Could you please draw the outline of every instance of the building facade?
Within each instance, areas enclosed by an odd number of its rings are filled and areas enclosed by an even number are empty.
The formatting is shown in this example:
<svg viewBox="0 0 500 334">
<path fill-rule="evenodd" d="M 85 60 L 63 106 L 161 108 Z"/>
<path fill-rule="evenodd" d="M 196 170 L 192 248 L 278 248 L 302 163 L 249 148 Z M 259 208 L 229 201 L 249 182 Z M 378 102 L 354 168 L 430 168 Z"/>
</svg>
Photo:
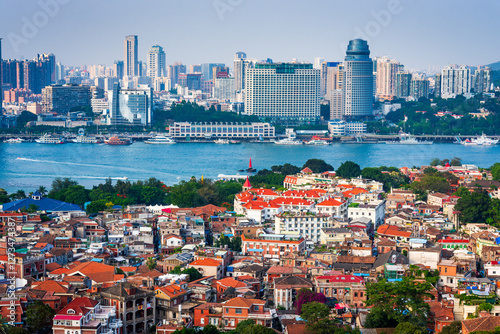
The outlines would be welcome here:
<svg viewBox="0 0 500 334">
<path fill-rule="evenodd" d="M 343 92 L 344 102 L 343 115 L 347 117 L 359 117 L 372 115 L 373 103 L 374 82 L 373 69 L 373 60 L 369 57 L 370 53 L 368 45 L 366 41 L 359 39 L 349 41 L 344 64 L 344 77 Z"/>
<path fill-rule="evenodd" d="M 249 115 L 255 115 L 262 119 L 270 119 L 277 123 L 286 124 L 304 124 L 315 123 L 318 119 L 320 115 L 320 70 L 313 69 L 311 64 L 285 63 L 260 63 L 255 65 L 255 68 L 248 68 L 246 71 L 245 86 L 245 113 Z"/>
<path fill-rule="evenodd" d="M 138 49 L 138 36 L 133 35 L 126 36 L 124 43 L 124 76 L 131 76 L 131 77 L 140 75 L 139 74 Z"/>
<path fill-rule="evenodd" d="M 108 125 L 123 125 L 146 126 L 151 125 L 153 104 L 152 88 L 146 85 L 141 85 L 136 89 L 132 89 L 120 88 L 119 84 L 115 83 L 112 90 L 108 92 L 108 98 L 110 110 L 108 121 Z"/>
<path fill-rule="evenodd" d="M 56 85 L 48 86 L 42 89 L 42 112 L 45 113 L 67 114 L 73 107 L 91 107 L 91 95 L 90 86 L 66 84 L 67 85 Z"/>
<path fill-rule="evenodd" d="M 260 138 L 267 139 L 275 137 L 275 128 L 268 123 L 216 123 L 218 122 L 202 123 L 176 122 L 170 128 L 170 135 L 175 138 L 226 138 Z"/>
<path fill-rule="evenodd" d="M 147 75 L 153 79 L 153 80 L 157 78 L 166 76 L 166 56 L 164 51 L 162 47 L 158 45 L 153 45 L 150 49 L 147 56 L 148 62 Z"/>
</svg>

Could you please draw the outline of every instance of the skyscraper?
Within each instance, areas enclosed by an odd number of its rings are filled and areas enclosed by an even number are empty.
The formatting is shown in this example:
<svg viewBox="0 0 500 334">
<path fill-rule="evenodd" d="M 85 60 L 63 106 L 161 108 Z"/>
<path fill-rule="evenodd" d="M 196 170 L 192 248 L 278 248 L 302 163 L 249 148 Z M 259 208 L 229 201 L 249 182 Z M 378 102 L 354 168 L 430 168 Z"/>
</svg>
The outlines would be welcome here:
<svg viewBox="0 0 500 334">
<path fill-rule="evenodd" d="M 428 98 L 429 94 L 429 87 L 430 85 L 429 80 L 422 78 L 414 78 L 411 80 L 410 89 L 410 96 L 417 100 L 422 97 L 427 98 Z"/>
<path fill-rule="evenodd" d="M 459 67 L 455 65 L 449 65 L 442 69 L 441 74 L 441 97 L 445 99 L 449 98 L 453 98 L 457 95 L 466 94 L 470 93 L 471 89 L 471 72 L 469 67 L 464 65 Z"/>
<path fill-rule="evenodd" d="M 120 87 L 119 83 L 115 83 L 112 90 L 108 91 L 108 99 L 110 108 L 110 112 L 108 122 L 109 125 L 123 125 L 146 126 L 151 125 L 152 115 L 152 89 L 146 85 L 139 85 L 139 87 L 135 89 L 128 89 Z"/>
<path fill-rule="evenodd" d="M 474 76 L 474 91 L 476 94 L 479 93 L 487 92 L 490 90 L 491 80 L 491 71 L 489 67 L 480 67 L 475 71 Z"/>
<path fill-rule="evenodd" d="M 376 96 L 381 100 L 389 99 L 393 99 L 396 95 L 396 74 L 403 69 L 401 65 L 395 59 L 391 59 L 387 57 L 383 57 L 379 58 L 375 58 L 376 66 Z"/>
<path fill-rule="evenodd" d="M 343 63 L 339 62 L 323 62 L 321 68 L 321 81 L 322 95 L 325 99 L 329 101 L 330 111 L 330 119 L 342 119 L 343 103 L 343 96 L 342 91 L 344 74 L 344 70 Z"/>
<path fill-rule="evenodd" d="M 138 37 L 135 35 L 126 36 L 124 44 L 124 76 L 138 76 L 139 72 L 138 63 Z"/>
<path fill-rule="evenodd" d="M 216 67 L 225 67 L 225 64 L 221 63 L 204 63 L 202 64 L 201 65 L 201 71 L 205 81 L 212 80 L 213 78 L 213 68 Z"/>
<path fill-rule="evenodd" d="M 118 60 L 114 62 L 113 66 L 113 70 L 114 76 L 118 78 L 118 79 L 122 79 L 124 75 L 124 62 Z"/>
<path fill-rule="evenodd" d="M 396 74 L 396 97 L 399 98 L 407 98 L 410 94 L 410 85 L 412 78 L 412 74 L 408 72 L 401 71 Z"/>
<path fill-rule="evenodd" d="M 320 115 L 320 70 L 314 69 L 312 64 L 290 63 L 271 63 L 273 64 L 257 63 L 254 68 L 248 68 L 246 71 L 245 84 L 245 113 L 257 116 L 262 119 L 269 119 L 282 124 L 296 125 L 297 124 L 308 124 L 316 122 Z"/>
<path fill-rule="evenodd" d="M 168 77 L 171 81 L 171 87 L 175 87 L 176 84 L 178 84 L 179 75 L 181 74 L 185 74 L 186 72 L 186 66 L 179 62 L 176 62 L 172 65 L 168 66 Z"/>
<path fill-rule="evenodd" d="M 321 69 L 321 66 L 324 61 L 325 61 L 324 58 L 320 57 L 316 57 L 315 59 L 314 57 L 314 63 L 313 68 L 316 69 Z"/>
<path fill-rule="evenodd" d="M 343 95 L 344 99 L 343 115 L 349 117 L 367 116 L 372 115 L 373 103 L 373 60 L 369 57 L 370 53 L 368 45 L 366 41 L 360 39 L 350 40 L 347 50 L 344 65 L 344 76 Z"/>
<path fill-rule="evenodd" d="M 47 80 L 50 80 L 50 84 L 55 84 L 56 82 L 56 59 L 54 54 L 50 53 L 48 54 L 43 54 L 39 55 L 38 60 L 42 62 L 47 62 L 46 66 L 47 70 Z"/>
</svg>

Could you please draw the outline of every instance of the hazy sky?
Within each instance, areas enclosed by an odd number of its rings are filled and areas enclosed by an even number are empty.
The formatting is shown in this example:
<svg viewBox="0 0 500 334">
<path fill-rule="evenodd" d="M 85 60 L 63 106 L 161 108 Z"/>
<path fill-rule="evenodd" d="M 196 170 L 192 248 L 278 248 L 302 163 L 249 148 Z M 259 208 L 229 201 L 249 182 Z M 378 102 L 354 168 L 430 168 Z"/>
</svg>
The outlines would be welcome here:
<svg viewBox="0 0 500 334">
<path fill-rule="evenodd" d="M 208 62 L 223 62 L 232 67 L 235 51 L 245 51 L 249 58 L 271 58 L 275 61 L 289 61 L 293 59 L 312 62 L 315 57 L 322 57 L 330 61 L 338 61 L 343 59 L 348 41 L 356 37 L 368 38 L 372 57 L 385 55 L 395 58 L 409 68 L 427 69 L 452 63 L 474 65 L 486 64 L 500 60 L 499 27 L 500 0 L 492 0 L 308 0 L 142 0 L 0 0 L 0 35 L 3 39 L 3 58 L 33 58 L 37 53 L 52 52 L 58 61 L 66 65 L 100 64 L 111 65 L 114 60 L 123 59 L 123 40 L 126 35 L 139 35 L 139 59 L 145 61 L 150 45 L 159 44 L 165 48 L 168 65 L 178 60 L 187 65 Z"/>
</svg>

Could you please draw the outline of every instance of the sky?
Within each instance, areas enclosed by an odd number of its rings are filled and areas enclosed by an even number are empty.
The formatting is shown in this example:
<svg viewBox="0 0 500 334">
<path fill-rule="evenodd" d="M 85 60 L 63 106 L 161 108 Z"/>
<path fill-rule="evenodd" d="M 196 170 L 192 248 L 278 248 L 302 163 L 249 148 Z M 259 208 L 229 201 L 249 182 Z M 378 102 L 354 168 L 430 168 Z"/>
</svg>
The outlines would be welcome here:
<svg viewBox="0 0 500 334">
<path fill-rule="evenodd" d="M 30 59 L 41 53 L 55 53 L 57 61 L 69 66 L 100 64 L 111 66 L 115 60 L 122 60 L 125 35 L 139 35 L 139 60 L 145 61 L 148 50 L 154 44 L 160 44 L 166 52 L 168 65 L 178 60 L 187 65 L 221 61 L 232 68 L 235 51 L 244 51 L 249 58 L 263 59 L 270 58 L 276 62 L 293 60 L 313 62 L 315 57 L 321 57 L 328 61 L 342 61 L 349 39 L 367 38 L 372 56 L 388 56 L 397 60 L 409 69 L 436 70 L 448 64 L 484 65 L 500 60 L 500 45 L 498 41 L 500 1 L 493 0 L 303 0 L 55 0 L 0 0 L 0 38 L 3 38 L 2 58 Z"/>
</svg>

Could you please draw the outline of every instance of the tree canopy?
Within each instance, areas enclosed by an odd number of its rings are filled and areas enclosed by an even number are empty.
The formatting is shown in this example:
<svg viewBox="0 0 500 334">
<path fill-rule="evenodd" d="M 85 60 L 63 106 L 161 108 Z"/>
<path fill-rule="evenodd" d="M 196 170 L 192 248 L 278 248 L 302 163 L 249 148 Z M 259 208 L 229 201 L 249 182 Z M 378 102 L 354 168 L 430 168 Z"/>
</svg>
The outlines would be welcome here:
<svg viewBox="0 0 500 334">
<path fill-rule="evenodd" d="M 311 169 L 314 173 L 322 173 L 326 171 L 333 171 L 334 169 L 332 165 L 326 163 L 324 160 L 320 159 L 310 159 L 303 165 L 302 169 L 306 168 L 307 167 Z"/>
<path fill-rule="evenodd" d="M 336 175 L 348 179 L 357 177 L 361 175 L 361 170 L 360 166 L 356 163 L 351 161 L 346 161 L 340 165 L 336 172 Z"/>
<path fill-rule="evenodd" d="M 55 312 L 50 306 L 46 305 L 40 301 L 36 301 L 27 307 L 26 314 L 26 323 L 28 328 L 31 333 L 35 333 L 43 329 L 51 326 L 52 322 Z"/>
</svg>

